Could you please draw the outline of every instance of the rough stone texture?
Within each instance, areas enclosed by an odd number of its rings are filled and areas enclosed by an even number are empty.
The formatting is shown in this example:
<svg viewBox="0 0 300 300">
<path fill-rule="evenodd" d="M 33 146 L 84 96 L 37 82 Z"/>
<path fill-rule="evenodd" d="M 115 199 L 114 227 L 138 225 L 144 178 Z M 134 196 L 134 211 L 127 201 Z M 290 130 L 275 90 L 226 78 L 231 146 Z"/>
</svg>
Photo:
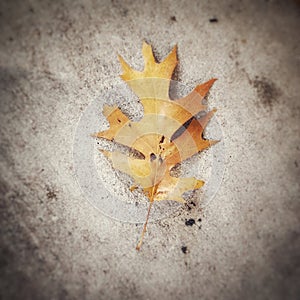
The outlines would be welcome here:
<svg viewBox="0 0 300 300">
<path fill-rule="evenodd" d="M 295 1 L 187 1 L 148 1 L 143 4 L 132 1 L 0 1 L 1 38 L 0 183 L 0 238 L 1 244 L 0 267 L 0 299 L 296 299 L 300 292 L 299 221 L 300 119 L 299 58 L 299 4 Z M 201 210 L 201 205 L 184 210 L 176 216 L 151 225 L 141 252 L 137 253 L 134 248 L 141 230 L 141 225 L 124 224 L 104 216 L 87 202 L 81 194 L 73 172 L 72 152 L 73 136 L 80 115 L 88 104 L 117 81 L 120 68 L 115 56 L 120 52 L 130 64 L 137 68 L 142 68 L 141 44 L 144 39 L 153 45 L 158 59 L 164 57 L 177 42 L 180 64 L 176 74 L 177 79 L 192 85 L 213 77 L 219 79 L 211 91 L 210 104 L 219 108 L 218 117 L 223 127 L 226 149 L 226 170 L 221 188 L 210 205 Z M 185 219 L 200 217 L 202 226 L 185 226 Z"/>
</svg>

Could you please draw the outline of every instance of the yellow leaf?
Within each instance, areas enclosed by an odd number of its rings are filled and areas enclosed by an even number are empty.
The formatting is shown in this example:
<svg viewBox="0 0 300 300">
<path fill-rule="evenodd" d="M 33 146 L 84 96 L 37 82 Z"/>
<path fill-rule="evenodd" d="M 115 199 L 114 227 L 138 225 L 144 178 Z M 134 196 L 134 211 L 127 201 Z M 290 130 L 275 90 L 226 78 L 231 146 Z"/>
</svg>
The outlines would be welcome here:
<svg viewBox="0 0 300 300">
<path fill-rule="evenodd" d="M 133 191 L 138 186 L 142 188 L 143 192 L 148 198 L 150 202 L 146 220 L 140 241 L 137 246 L 138 251 L 140 249 L 145 232 L 151 207 L 154 201 L 170 200 L 185 202 L 182 196 L 184 192 L 202 187 L 204 182 L 195 178 L 185 178 L 173 177 L 170 172 L 174 166 L 197 153 L 209 147 L 217 142 L 203 139 L 203 131 L 216 110 L 212 110 L 199 119 L 194 116 L 201 111 L 205 111 L 208 107 L 201 103 L 216 79 L 212 79 L 205 83 L 198 85 L 189 95 L 172 101 L 169 96 L 169 91 L 172 74 L 177 64 L 177 46 L 173 49 L 166 59 L 159 63 L 155 61 L 151 46 L 144 42 L 142 50 L 145 64 L 143 71 L 138 71 L 131 68 L 120 55 L 119 59 L 123 70 L 121 77 L 139 97 L 144 108 L 144 116 L 139 122 L 132 122 L 117 106 L 104 106 L 103 113 L 110 125 L 109 129 L 98 133 L 94 136 L 119 143 L 143 154 L 143 159 L 136 158 L 117 151 L 110 152 L 101 150 L 112 163 L 114 168 L 130 175 L 134 181 L 134 186 L 129 189 Z"/>
</svg>

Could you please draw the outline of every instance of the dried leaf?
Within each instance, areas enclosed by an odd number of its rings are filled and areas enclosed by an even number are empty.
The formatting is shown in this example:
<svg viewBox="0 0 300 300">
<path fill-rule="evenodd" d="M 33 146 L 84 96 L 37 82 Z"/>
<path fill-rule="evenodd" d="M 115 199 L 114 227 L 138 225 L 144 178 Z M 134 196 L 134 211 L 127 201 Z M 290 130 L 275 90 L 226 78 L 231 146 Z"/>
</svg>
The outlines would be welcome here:
<svg viewBox="0 0 300 300">
<path fill-rule="evenodd" d="M 182 196 L 184 192 L 202 187 L 204 182 L 193 177 L 189 178 L 172 177 L 170 172 L 173 167 L 197 153 L 213 145 L 216 141 L 206 140 L 202 138 L 203 131 L 216 110 L 212 110 L 199 119 L 195 118 L 196 114 L 208 108 L 202 102 L 216 79 L 212 79 L 197 86 L 188 96 L 172 101 L 169 96 L 169 91 L 172 74 L 178 62 L 175 47 L 163 62 L 159 63 L 156 62 L 150 45 L 144 42 L 142 51 L 145 63 L 144 71 L 140 72 L 133 69 L 119 56 L 123 72 L 121 77 L 139 97 L 144 109 L 144 117 L 138 122 L 133 122 L 116 106 L 104 106 L 103 113 L 110 125 L 109 129 L 96 134 L 96 138 L 103 138 L 129 147 L 142 154 L 142 159 L 126 155 L 118 151 L 109 152 L 101 150 L 112 163 L 114 168 L 130 175 L 134 181 L 133 191 L 137 186 L 142 188 L 144 194 L 149 198 L 150 204 L 146 220 L 140 241 L 136 247 L 139 251 L 145 233 L 151 207 L 154 201 L 169 200 L 185 202 Z"/>
</svg>

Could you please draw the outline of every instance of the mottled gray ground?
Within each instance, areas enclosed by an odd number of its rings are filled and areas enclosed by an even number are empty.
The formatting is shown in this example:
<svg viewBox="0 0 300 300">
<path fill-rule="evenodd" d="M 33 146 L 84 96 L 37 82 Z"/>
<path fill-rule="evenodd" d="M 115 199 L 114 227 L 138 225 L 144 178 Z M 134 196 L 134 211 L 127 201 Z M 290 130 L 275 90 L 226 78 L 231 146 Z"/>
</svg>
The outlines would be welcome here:
<svg viewBox="0 0 300 300">
<path fill-rule="evenodd" d="M 296 299 L 300 292 L 299 280 L 300 272 L 299 241 L 300 99 L 299 4 L 295 1 L 176 1 L 149 1 L 143 4 L 132 1 L 0 1 L 1 38 L 0 64 L 1 69 L 0 152 L 0 241 L 1 245 L 0 266 L 0 299 Z M 226 168 L 223 183 L 210 205 L 201 210 L 201 201 L 190 209 L 186 207 L 175 216 L 150 225 L 142 251 L 138 253 L 134 250 L 142 225 L 125 224 L 106 217 L 93 207 L 81 194 L 73 172 L 72 149 L 74 132 L 82 112 L 95 97 L 119 80 L 120 68 L 116 56 L 119 52 L 136 68 L 142 69 L 141 45 L 144 39 L 152 44 L 158 59 L 162 58 L 178 43 L 180 64 L 176 72 L 176 79 L 192 85 L 214 77 L 219 79 L 210 92 L 210 105 L 218 108 L 218 116 L 223 128 L 226 147 Z M 185 218 L 203 219 L 194 226 L 185 226 Z"/>
</svg>

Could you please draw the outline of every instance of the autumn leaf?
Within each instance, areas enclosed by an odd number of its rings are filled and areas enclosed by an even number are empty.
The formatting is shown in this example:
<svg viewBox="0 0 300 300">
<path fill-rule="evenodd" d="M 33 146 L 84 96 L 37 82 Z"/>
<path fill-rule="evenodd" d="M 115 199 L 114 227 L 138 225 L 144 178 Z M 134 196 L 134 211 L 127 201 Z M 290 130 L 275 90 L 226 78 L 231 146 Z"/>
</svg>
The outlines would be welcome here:
<svg viewBox="0 0 300 300">
<path fill-rule="evenodd" d="M 146 229 L 151 208 L 154 201 L 171 200 L 185 203 L 182 194 L 187 191 L 197 189 L 203 186 L 204 182 L 193 177 L 187 178 L 173 177 L 170 172 L 174 166 L 216 143 L 216 141 L 203 139 L 203 131 L 216 110 L 212 110 L 199 119 L 194 116 L 208 107 L 201 103 L 216 79 L 212 79 L 198 86 L 188 95 L 180 99 L 170 100 L 169 93 L 171 78 L 177 63 L 177 48 L 175 47 L 165 59 L 159 63 L 155 60 L 151 46 L 144 42 L 142 51 L 145 63 L 144 71 L 136 71 L 127 64 L 120 55 L 119 59 L 123 70 L 122 78 L 139 98 L 144 108 L 144 116 L 139 122 L 132 122 L 117 106 L 103 106 L 103 113 L 110 125 L 109 129 L 96 134 L 96 138 L 103 138 L 128 147 L 141 154 L 140 157 L 130 156 L 117 150 L 112 152 L 100 150 L 112 163 L 113 167 L 131 176 L 134 181 L 131 191 L 140 186 L 143 192 L 148 198 L 150 203 L 142 234 L 136 249 L 140 249 Z"/>
</svg>

